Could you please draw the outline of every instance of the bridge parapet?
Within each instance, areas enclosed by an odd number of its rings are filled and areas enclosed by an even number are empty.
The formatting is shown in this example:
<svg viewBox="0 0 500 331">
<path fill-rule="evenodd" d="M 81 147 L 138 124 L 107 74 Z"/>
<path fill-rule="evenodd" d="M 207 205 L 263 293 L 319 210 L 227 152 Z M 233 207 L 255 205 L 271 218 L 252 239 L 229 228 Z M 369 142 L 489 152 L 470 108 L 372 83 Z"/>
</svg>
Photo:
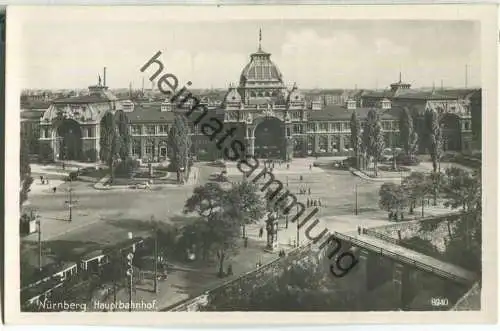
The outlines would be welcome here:
<svg viewBox="0 0 500 331">
<path fill-rule="evenodd" d="M 420 270 L 426 271 L 447 279 L 450 279 L 458 283 L 465 284 L 471 284 L 476 279 L 476 275 L 471 272 L 457 268 L 461 272 L 451 272 L 446 270 L 440 265 L 434 267 L 434 263 L 438 260 L 428 257 L 429 263 L 422 259 L 420 261 L 395 252 L 390 246 L 394 246 L 389 243 L 386 245 L 377 245 L 376 242 L 372 244 L 364 240 L 357 239 L 356 237 L 336 232 L 332 234 L 342 241 L 350 243 L 356 246 L 387 257 L 392 259 L 400 263 L 408 265 Z M 389 248 L 385 248 L 381 246 L 389 246 Z"/>
<path fill-rule="evenodd" d="M 196 296 L 177 303 L 171 306 L 161 310 L 162 311 L 180 312 L 185 311 L 197 311 L 201 310 L 210 303 L 241 295 L 250 291 L 255 288 L 262 286 L 284 271 L 286 267 L 291 265 L 294 262 L 298 262 L 305 258 L 310 254 L 313 254 L 312 243 L 299 247 L 289 252 L 285 257 L 278 258 L 254 270 L 248 272 L 236 278 L 214 288 L 203 292 Z"/>
<path fill-rule="evenodd" d="M 401 240 L 408 239 L 418 236 L 421 239 L 430 241 L 438 250 L 443 251 L 445 248 L 445 243 L 443 238 L 447 237 L 452 232 L 453 222 L 454 222 L 462 217 L 467 217 L 470 213 L 459 212 L 451 213 L 423 218 L 420 219 L 383 226 L 375 227 L 365 230 L 366 234 L 391 243 L 398 245 L 400 244 Z"/>
</svg>

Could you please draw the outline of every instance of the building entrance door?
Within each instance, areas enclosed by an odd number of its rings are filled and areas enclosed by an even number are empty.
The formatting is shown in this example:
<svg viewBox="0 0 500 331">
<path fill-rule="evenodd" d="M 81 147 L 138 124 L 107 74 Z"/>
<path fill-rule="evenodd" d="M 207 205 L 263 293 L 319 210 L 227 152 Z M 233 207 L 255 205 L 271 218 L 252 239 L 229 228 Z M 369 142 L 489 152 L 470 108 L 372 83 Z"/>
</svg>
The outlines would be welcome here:
<svg viewBox="0 0 500 331">
<path fill-rule="evenodd" d="M 160 146 L 160 157 L 164 159 L 167 157 L 167 147 L 163 146 Z"/>
</svg>

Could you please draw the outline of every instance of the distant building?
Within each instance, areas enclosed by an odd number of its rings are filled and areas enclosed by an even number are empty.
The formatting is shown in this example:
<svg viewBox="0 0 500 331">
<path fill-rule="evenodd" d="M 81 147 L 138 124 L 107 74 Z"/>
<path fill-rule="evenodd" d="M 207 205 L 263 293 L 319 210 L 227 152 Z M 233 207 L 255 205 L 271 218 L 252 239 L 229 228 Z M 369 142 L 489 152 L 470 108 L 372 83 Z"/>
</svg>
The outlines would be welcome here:
<svg viewBox="0 0 500 331">
<path fill-rule="evenodd" d="M 259 43 L 258 50 L 250 55 L 250 60 L 241 73 L 238 85 L 230 85 L 223 95 L 219 91 L 205 90 L 196 94 L 188 91 L 173 99 L 169 96 L 131 100 L 116 98 L 103 83 L 89 87 L 89 95 L 55 100 L 44 113 L 40 121 L 40 142 L 52 146 L 55 158 L 94 159 L 99 156 L 102 123 L 109 116 L 123 111 L 128 118 L 131 137 L 129 148 L 130 155 L 145 160 L 158 161 L 166 159 L 169 155 L 167 139 L 176 115 L 193 109 L 188 118 L 193 142 L 192 153 L 199 159 L 209 160 L 249 155 L 261 158 L 273 158 L 288 159 L 313 155 L 352 155 L 350 131 L 350 118 L 355 111 L 363 123 L 371 108 L 377 109 L 382 123 L 387 148 L 400 147 L 399 118 L 404 107 L 409 107 L 417 119 L 417 126 L 424 112 L 429 109 L 440 112 L 444 117 L 445 149 L 462 150 L 469 148 L 472 135 L 470 121 L 472 104 L 477 108 L 478 98 L 461 99 L 449 92 L 439 95 L 436 91 L 424 92 L 411 90 L 410 85 L 400 81 L 391 85 L 390 91 L 372 92 L 364 90 L 313 92 L 306 97 L 295 84 L 287 89 L 281 72 L 271 59 L 271 54 L 264 51 Z M 225 144 L 219 141 L 225 132 L 231 132 L 231 137 Z M 225 127 L 219 131 L 214 126 L 218 120 Z M 242 144 L 231 143 L 237 140 Z"/>
<path fill-rule="evenodd" d="M 443 149 L 457 151 L 469 151 L 474 148 L 471 125 L 471 97 L 474 93 L 474 89 L 466 90 L 439 90 L 433 89 L 429 91 L 424 91 L 411 89 L 411 85 L 402 81 L 400 76 L 399 81 L 390 85 L 390 89 L 382 91 L 365 91 L 362 95 L 362 104 L 367 107 L 375 107 L 380 108 L 387 107 L 388 102 L 391 102 L 393 107 L 406 108 L 410 109 L 416 123 L 420 138 L 420 151 L 424 152 L 426 148 L 426 144 L 424 137 L 428 135 L 424 130 L 423 118 L 426 111 L 434 111 L 440 114 L 443 131 Z"/>
</svg>

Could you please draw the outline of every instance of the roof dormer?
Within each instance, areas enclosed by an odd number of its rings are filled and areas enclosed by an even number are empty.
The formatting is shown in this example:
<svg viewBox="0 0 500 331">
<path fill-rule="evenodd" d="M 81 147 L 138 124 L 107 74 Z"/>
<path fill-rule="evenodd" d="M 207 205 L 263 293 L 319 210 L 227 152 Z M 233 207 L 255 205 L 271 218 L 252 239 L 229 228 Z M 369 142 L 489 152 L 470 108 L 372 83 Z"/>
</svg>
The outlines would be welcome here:
<svg viewBox="0 0 500 331">
<path fill-rule="evenodd" d="M 391 101 L 389 99 L 385 98 L 380 101 L 380 105 L 382 109 L 390 109 L 392 108 L 391 103 Z"/>
<path fill-rule="evenodd" d="M 356 100 L 350 99 L 349 98 L 346 102 L 346 105 L 347 109 L 352 110 L 356 109 L 357 108 L 357 104 Z"/>
<path fill-rule="evenodd" d="M 167 98 L 161 105 L 161 112 L 168 112 L 172 111 L 172 105 L 169 99 Z"/>
</svg>

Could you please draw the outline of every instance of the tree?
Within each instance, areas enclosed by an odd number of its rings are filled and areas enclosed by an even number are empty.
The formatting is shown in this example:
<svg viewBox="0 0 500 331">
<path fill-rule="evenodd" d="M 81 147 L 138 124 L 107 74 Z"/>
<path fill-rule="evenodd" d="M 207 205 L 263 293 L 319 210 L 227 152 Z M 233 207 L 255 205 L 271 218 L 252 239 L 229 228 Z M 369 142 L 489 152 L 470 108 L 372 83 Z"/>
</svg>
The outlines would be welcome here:
<svg viewBox="0 0 500 331">
<path fill-rule="evenodd" d="M 410 205 L 410 214 L 413 214 L 413 209 L 416 208 L 416 203 L 420 200 L 422 210 L 421 211 L 421 216 L 424 217 L 424 210 L 425 200 L 428 194 L 432 192 L 432 184 L 429 177 L 425 174 L 420 172 L 412 172 L 409 176 L 405 177 L 403 181 L 402 186 L 406 193 L 405 193 L 408 198 L 408 201 Z"/>
<path fill-rule="evenodd" d="M 184 212 L 187 213 L 196 211 L 202 218 L 183 231 L 185 244 L 198 243 L 203 247 L 204 256 L 210 252 L 216 254 L 219 264 L 219 275 L 223 274 L 224 260 L 237 249 L 236 241 L 240 228 L 261 218 L 263 213 L 262 201 L 258 193 L 258 187 L 254 184 L 249 182 L 245 182 L 234 184 L 227 190 L 221 188 L 219 184 L 209 182 L 202 186 L 196 187 L 192 195 L 185 203 Z"/>
<path fill-rule="evenodd" d="M 445 183 L 443 187 L 443 192 L 445 196 L 445 206 L 453 208 L 457 208 L 462 207 L 463 210 L 468 212 L 476 209 L 481 202 L 481 179 L 478 171 L 472 174 L 468 171 L 455 167 L 446 169 L 445 175 Z"/>
<path fill-rule="evenodd" d="M 405 153 L 408 157 L 412 159 L 417 151 L 418 147 L 418 135 L 414 129 L 413 118 L 409 109 L 406 106 L 401 114 L 399 123 L 400 131 L 400 135 L 402 143 Z"/>
<path fill-rule="evenodd" d="M 168 142 L 169 147 L 168 149 L 171 154 L 170 161 L 173 163 L 176 170 L 177 178 L 178 183 L 182 183 L 181 172 L 184 171 L 184 174 L 188 174 L 189 160 L 190 152 L 192 143 L 189 133 L 189 128 L 186 117 L 182 114 L 176 114 L 175 116 L 173 125 L 169 133 Z"/>
<path fill-rule="evenodd" d="M 119 109 L 115 114 L 115 120 L 119 135 L 121 140 L 119 154 L 121 159 L 124 160 L 129 156 L 129 147 L 131 139 L 129 129 L 129 121 L 126 113 Z"/>
<path fill-rule="evenodd" d="M 33 183 L 33 179 L 31 176 L 31 171 L 29 155 L 29 143 L 27 135 L 21 135 L 20 156 L 20 179 L 21 183 L 20 198 L 20 207 L 27 200 L 27 196 L 30 189 L 31 184 Z"/>
<path fill-rule="evenodd" d="M 102 120 L 101 124 L 100 149 L 100 159 L 105 162 L 108 166 L 110 173 L 111 181 L 115 180 L 114 179 L 115 169 L 115 164 L 117 160 L 120 156 L 120 151 L 122 147 L 122 140 L 119 134 L 119 130 L 113 115 L 107 113 Z"/>
<path fill-rule="evenodd" d="M 360 156 L 362 144 L 362 140 L 361 125 L 359 118 L 357 115 L 356 111 L 353 111 L 350 122 L 351 140 L 351 144 L 353 147 L 356 159 L 356 167 L 359 168 L 360 166 Z"/>
<path fill-rule="evenodd" d="M 365 124 L 363 134 L 363 143 L 365 147 L 367 155 L 373 158 L 374 166 L 374 170 L 375 176 L 378 176 L 378 162 L 383 152 L 385 145 L 384 136 L 380 119 L 375 109 L 371 109 L 368 113 L 367 117 L 367 121 Z"/>
<path fill-rule="evenodd" d="M 426 127 L 428 135 L 428 147 L 431 157 L 433 165 L 433 171 L 436 172 L 440 171 L 440 161 L 442 154 L 442 133 L 438 113 L 429 109 L 425 114 L 425 119 Z"/>
<path fill-rule="evenodd" d="M 224 198 L 226 193 L 217 183 L 208 182 L 205 185 L 196 187 L 191 195 L 186 202 L 184 208 L 184 213 L 187 213 L 196 211 L 200 215 L 204 217 L 209 217 L 218 210 L 223 207 Z"/>
<path fill-rule="evenodd" d="M 406 195 L 406 193 L 401 186 L 393 183 L 384 183 L 381 187 L 379 191 L 379 204 L 380 208 L 389 212 L 395 217 L 404 210 L 408 203 L 408 198 Z"/>
<path fill-rule="evenodd" d="M 254 223 L 261 219 L 264 214 L 263 202 L 261 197 L 258 192 L 259 190 L 258 186 L 250 181 L 243 181 L 238 183 L 234 183 L 231 188 L 226 194 L 228 199 L 227 204 L 234 206 L 230 210 L 231 216 L 232 216 L 239 221 L 242 227 L 242 237 L 246 238 L 246 225 Z"/>
</svg>

